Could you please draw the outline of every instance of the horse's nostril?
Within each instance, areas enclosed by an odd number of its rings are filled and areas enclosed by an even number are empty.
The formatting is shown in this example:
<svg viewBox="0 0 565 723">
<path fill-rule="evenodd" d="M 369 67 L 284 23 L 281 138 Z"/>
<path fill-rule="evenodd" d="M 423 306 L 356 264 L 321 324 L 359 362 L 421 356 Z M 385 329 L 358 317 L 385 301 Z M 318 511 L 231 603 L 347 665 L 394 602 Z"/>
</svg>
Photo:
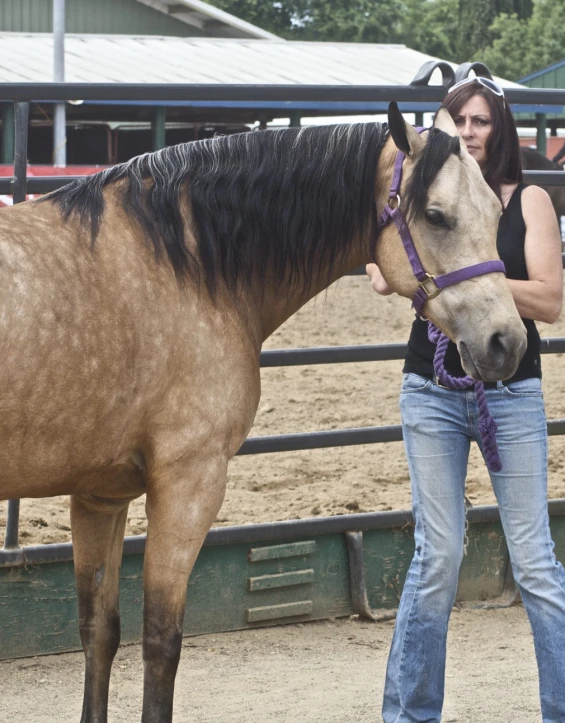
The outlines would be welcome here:
<svg viewBox="0 0 565 723">
<path fill-rule="evenodd" d="M 507 341 L 502 333 L 497 332 L 492 335 L 490 340 L 488 349 L 490 358 L 496 362 L 501 362 L 508 353 L 509 352 Z"/>
<path fill-rule="evenodd" d="M 497 333 L 493 334 L 490 341 L 490 346 L 491 350 L 495 352 L 499 350 L 505 350 L 506 346 L 503 334 L 497 332 Z"/>
</svg>

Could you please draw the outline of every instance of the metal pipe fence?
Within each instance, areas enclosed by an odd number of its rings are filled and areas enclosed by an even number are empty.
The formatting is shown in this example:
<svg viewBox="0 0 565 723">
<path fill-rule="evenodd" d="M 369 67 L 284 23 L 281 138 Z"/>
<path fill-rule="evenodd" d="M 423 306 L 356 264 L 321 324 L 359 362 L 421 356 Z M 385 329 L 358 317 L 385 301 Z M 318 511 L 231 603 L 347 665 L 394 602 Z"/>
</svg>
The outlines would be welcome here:
<svg viewBox="0 0 565 723">
<path fill-rule="evenodd" d="M 13 100 L 15 108 L 15 145 L 14 178 L 0 178 L 0 194 L 13 194 L 15 204 L 24 201 L 27 193 L 46 193 L 68 183 L 78 177 L 45 177 L 27 178 L 27 137 L 30 100 L 37 99 L 44 101 L 89 100 L 210 101 L 233 100 L 254 102 L 287 101 L 305 101 L 368 102 L 383 101 L 440 102 L 445 94 L 446 86 L 377 86 L 201 85 L 30 83 L 15 84 L 0 83 L 0 101 Z M 250 438 L 246 440 L 239 451 L 238 455 L 257 454 L 401 441 L 403 432 L 398 425 Z M 273 350 L 261 352 L 261 367 L 362 362 L 404 359 L 406 344 L 376 345 Z M 0 549 L 0 567 L 73 558 L 71 543 L 20 548 L 18 538 L 19 516 L 19 500 L 9 500 L 8 506 L 4 550 Z M 505 92 L 508 103 L 547 104 L 565 104 L 565 90 L 543 89 L 509 89 Z M 550 186 L 565 185 L 565 174 L 561 171 L 525 171 L 526 182 Z M 206 544 L 228 544 L 227 540 L 239 538 L 235 527 L 229 532 L 219 529 L 210 531 Z M 564 353 L 565 338 L 542 339 L 542 353 Z M 124 553 L 144 550 L 145 536 L 126 538 Z M 565 435 L 565 419 L 548 420 L 548 434 Z M 286 523 L 276 523 L 278 539 L 284 532 Z M 347 515 L 347 526 L 349 530 L 355 518 L 361 515 Z M 261 528 L 261 535 L 276 525 L 251 526 Z M 402 516 L 404 525 L 411 517 L 403 513 L 389 513 Z M 565 502 L 560 501 L 558 515 L 565 511 Z M 323 520 L 302 522 L 322 524 Z M 378 524 L 364 519 L 363 524 Z M 223 539 L 221 543 L 211 541 L 216 538 Z M 360 268 L 352 274 L 363 273 Z"/>
</svg>

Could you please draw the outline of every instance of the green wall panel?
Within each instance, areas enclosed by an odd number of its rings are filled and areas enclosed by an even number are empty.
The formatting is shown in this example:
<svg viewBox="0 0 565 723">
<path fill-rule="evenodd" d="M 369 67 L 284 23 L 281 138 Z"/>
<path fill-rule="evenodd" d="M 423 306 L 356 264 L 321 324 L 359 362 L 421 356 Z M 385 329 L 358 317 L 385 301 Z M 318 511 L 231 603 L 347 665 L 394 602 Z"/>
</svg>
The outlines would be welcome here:
<svg viewBox="0 0 565 723">
<path fill-rule="evenodd" d="M 289 540 L 207 547 L 201 551 L 189 583 L 185 627 L 186 635 L 225 631 L 290 622 L 338 617 L 352 614 L 349 579 L 349 566 L 345 534 L 331 534 Z M 76 595 L 72 562 L 43 564 L 21 568 L 0 568 L 0 659 L 80 649 Z M 391 609 L 397 606 L 414 548 L 413 529 L 409 526 L 402 529 L 371 530 L 364 533 L 364 566 L 368 599 L 372 609 Z M 468 549 L 461 568 L 458 600 L 472 602 L 496 598 L 501 594 L 508 563 L 507 550 L 499 523 L 477 523 L 470 526 Z M 121 572 L 120 605 L 122 621 L 122 642 L 140 641 L 142 626 L 142 555 L 126 555 L 123 560 Z M 553 517 L 551 522 L 557 557 L 565 561 L 565 517 Z"/>
<path fill-rule="evenodd" d="M 65 0 L 66 18 L 66 32 L 84 34 L 92 33 L 107 34 L 185 36 L 206 36 L 210 34 L 134 0 Z M 0 31 L 17 32 L 52 32 L 53 0 L 0 0 Z"/>
</svg>

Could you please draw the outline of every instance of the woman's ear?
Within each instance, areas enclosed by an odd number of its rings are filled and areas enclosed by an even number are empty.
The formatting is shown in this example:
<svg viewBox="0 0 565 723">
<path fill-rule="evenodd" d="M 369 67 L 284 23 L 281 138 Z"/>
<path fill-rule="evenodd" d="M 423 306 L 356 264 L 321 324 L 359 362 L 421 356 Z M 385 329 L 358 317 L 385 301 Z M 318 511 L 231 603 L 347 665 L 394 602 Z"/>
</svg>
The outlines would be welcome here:
<svg viewBox="0 0 565 723">
<path fill-rule="evenodd" d="M 418 154 L 425 146 L 425 142 L 420 135 L 411 125 L 407 124 L 402 115 L 395 102 L 390 102 L 388 110 L 388 123 L 390 130 L 391 136 L 397 148 L 407 156 L 413 156 Z"/>
</svg>

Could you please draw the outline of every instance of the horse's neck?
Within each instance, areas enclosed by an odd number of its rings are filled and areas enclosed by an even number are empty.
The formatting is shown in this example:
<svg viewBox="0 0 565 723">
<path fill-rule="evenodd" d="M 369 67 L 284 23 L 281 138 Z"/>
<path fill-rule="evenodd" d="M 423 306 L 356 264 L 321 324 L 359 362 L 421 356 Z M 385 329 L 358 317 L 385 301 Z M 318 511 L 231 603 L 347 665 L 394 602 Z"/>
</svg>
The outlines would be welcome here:
<svg viewBox="0 0 565 723">
<path fill-rule="evenodd" d="M 367 239 L 358 239 L 357 243 L 353 244 L 348 253 L 335 265 L 329 278 L 326 272 L 311 279 L 311 284 L 307 292 L 303 293 L 301 289 L 293 290 L 290 284 L 283 283 L 275 291 L 275 284 L 261 282 L 263 292 L 259 306 L 260 325 L 261 329 L 260 333 L 263 341 L 269 336 L 280 326 L 306 303 L 348 272 L 369 262 L 368 253 L 369 244 Z M 375 193 L 377 213 L 380 214 L 388 198 L 394 162 L 396 155 L 396 149 L 390 137 L 381 151 L 375 181 Z"/>
</svg>

